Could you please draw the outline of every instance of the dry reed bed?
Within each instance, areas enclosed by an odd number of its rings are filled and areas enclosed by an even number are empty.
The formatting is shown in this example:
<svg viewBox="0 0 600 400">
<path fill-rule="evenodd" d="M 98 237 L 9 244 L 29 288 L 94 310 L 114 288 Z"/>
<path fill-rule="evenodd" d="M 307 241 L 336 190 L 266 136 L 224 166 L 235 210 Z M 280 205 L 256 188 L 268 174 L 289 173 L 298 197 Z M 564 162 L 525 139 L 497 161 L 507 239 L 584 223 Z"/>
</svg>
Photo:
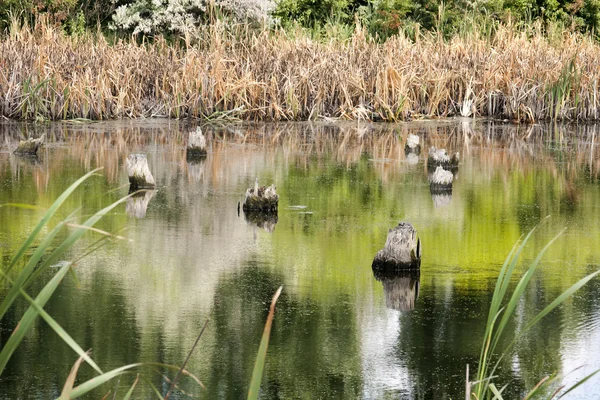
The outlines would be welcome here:
<svg viewBox="0 0 600 400">
<path fill-rule="evenodd" d="M 399 35 L 382 44 L 373 43 L 358 27 L 351 40 L 320 43 L 301 35 L 290 36 L 283 32 L 256 32 L 240 29 L 234 34 L 218 23 L 204 28 L 195 45 L 170 45 L 161 39 L 141 45 L 124 40 L 112 46 L 99 37 L 68 37 L 53 27 L 41 23 L 32 29 L 15 26 L 0 38 L 0 115 L 15 119 L 61 119 L 84 118 L 97 119 L 162 116 L 172 117 L 235 118 L 250 120 L 303 120 L 327 117 L 393 121 L 415 118 L 457 115 L 466 99 L 474 101 L 471 109 L 475 115 L 526 121 L 546 119 L 590 120 L 598 118 L 598 83 L 600 76 L 600 46 L 585 36 L 568 32 L 553 43 L 535 31 L 520 33 L 513 28 L 501 26 L 491 40 L 481 39 L 475 33 L 445 41 L 427 33 L 414 42 Z"/>
</svg>

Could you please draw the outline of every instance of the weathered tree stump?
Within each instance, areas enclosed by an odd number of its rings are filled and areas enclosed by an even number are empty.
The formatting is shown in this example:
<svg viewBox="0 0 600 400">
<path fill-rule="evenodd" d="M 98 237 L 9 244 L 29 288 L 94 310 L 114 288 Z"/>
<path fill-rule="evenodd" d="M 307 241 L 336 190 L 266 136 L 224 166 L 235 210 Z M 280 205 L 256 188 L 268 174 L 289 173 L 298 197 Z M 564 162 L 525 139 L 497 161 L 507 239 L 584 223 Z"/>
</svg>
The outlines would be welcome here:
<svg viewBox="0 0 600 400">
<path fill-rule="evenodd" d="M 126 212 L 129 216 L 140 219 L 144 218 L 146 214 L 148 205 L 150 201 L 154 196 L 157 192 L 154 190 L 147 190 L 136 193 L 127 199 L 126 206 Z"/>
<path fill-rule="evenodd" d="M 420 146 L 420 140 L 419 136 L 413 134 L 409 134 L 405 145 L 405 155 L 411 154 L 415 154 L 419 156 L 421 147 Z"/>
<path fill-rule="evenodd" d="M 452 172 L 446 170 L 442 167 L 438 166 L 435 171 L 431 174 L 429 178 L 430 184 L 430 189 L 431 193 L 451 192 L 454 177 Z"/>
<path fill-rule="evenodd" d="M 190 132 L 189 134 L 186 155 L 187 160 L 197 160 L 206 157 L 207 153 L 206 146 L 206 139 L 202 133 L 201 128 L 197 127 L 195 132 Z"/>
<path fill-rule="evenodd" d="M 392 309 L 406 312 L 414 309 L 419 292 L 420 286 L 420 270 L 409 270 L 407 271 L 397 271 L 385 273 L 380 271 L 374 273 L 375 278 L 382 283 L 385 295 L 386 307 Z"/>
<path fill-rule="evenodd" d="M 374 271 L 382 270 L 393 271 L 398 270 L 419 269 L 421 260 L 421 244 L 416 231 L 411 224 L 402 222 L 396 227 L 389 230 L 384 248 L 378 252 L 374 259 L 372 266 Z"/>
<path fill-rule="evenodd" d="M 134 190 L 146 188 L 155 188 L 155 181 L 149 169 L 146 155 L 142 154 L 130 154 L 127 159 L 127 169 L 130 185 L 130 190 Z"/>
<path fill-rule="evenodd" d="M 457 152 L 451 156 L 448 155 L 445 149 L 441 149 L 437 150 L 433 145 L 429 150 L 428 163 L 428 169 L 433 170 L 438 167 L 442 167 L 447 170 L 457 170 L 459 162 L 459 153 Z"/>
<path fill-rule="evenodd" d="M 276 192 L 276 189 L 274 185 L 267 187 L 263 186 L 259 188 L 258 179 L 256 179 L 254 187 L 247 189 L 243 206 L 243 211 L 256 211 L 276 213 L 278 209 L 278 203 L 279 197 Z"/>
<path fill-rule="evenodd" d="M 37 155 L 38 150 L 43 146 L 45 138 L 45 133 L 40 138 L 36 139 L 30 138 L 24 141 L 20 141 L 20 142 L 17 148 L 14 152 L 14 154 L 20 155 L 33 156 Z"/>
</svg>

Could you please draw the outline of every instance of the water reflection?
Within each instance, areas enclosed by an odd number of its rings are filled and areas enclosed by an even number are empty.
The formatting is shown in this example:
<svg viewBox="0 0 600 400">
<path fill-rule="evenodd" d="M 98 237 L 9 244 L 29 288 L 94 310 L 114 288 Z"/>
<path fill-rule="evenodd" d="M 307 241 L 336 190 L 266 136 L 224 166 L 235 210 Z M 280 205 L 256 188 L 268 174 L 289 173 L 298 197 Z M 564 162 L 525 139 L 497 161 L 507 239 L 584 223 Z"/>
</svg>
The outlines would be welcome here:
<svg viewBox="0 0 600 400">
<path fill-rule="evenodd" d="M 448 121 L 396 125 L 362 124 L 247 124 L 202 128 L 212 149 L 198 164 L 186 161 L 187 133 L 196 128 L 190 123 L 171 121 L 127 121 L 106 123 L 44 125 L 0 123 L 0 203 L 31 203 L 47 208 L 70 183 L 96 166 L 103 166 L 102 176 L 89 181 L 65 203 L 65 212 L 81 207 L 81 218 L 126 194 L 125 158 L 134 151 L 146 154 L 157 185 L 143 214 L 145 197 L 122 207 L 102 221 L 99 228 L 113 232 L 127 228 L 125 235 L 135 243 L 115 243 L 81 261 L 77 269 L 81 285 L 62 285 L 50 312 L 84 348 L 93 347 L 98 362 L 104 369 L 138 361 L 182 362 L 207 317 L 212 321 L 189 365 L 209 387 L 201 398 L 238 397 L 245 395 L 270 298 L 280 283 L 285 287 L 277 311 L 265 377 L 264 398 L 462 398 L 465 366 L 476 363 L 495 276 L 515 241 L 548 214 L 553 217 L 541 227 L 523 254 L 528 261 L 565 225 L 568 232 L 548 250 L 508 329 L 515 332 L 554 297 L 600 264 L 597 242 L 600 157 L 596 126 L 507 126 L 495 123 L 456 124 Z M 586 370 L 600 367 L 599 346 L 600 324 L 597 281 L 559 311 L 548 316 L 501 366 L 504 384 L 510 382 L 508 398 L 520 397 L 547 373 L 566 372 L 584 363 Z M 0 378 L 0 393 L 16 393 L 19 398 L 56 397 L 76 356 L 40 323 L 11 361 L 8 374 Z M 384 241 L 388 226 L 407 218 L 416 226 L 426 248 L 421 277 L 382 277 L 376 282 L 368 265 Z M 409 133 L 418 135 L 423 149 L 433 146 L 461 154 L 460 181 L 454 182 L 452 195 L 431 193 L 424 157 L 411 160 L 404 147 Z M 237 204 L 256 176 L 276 184 L 281 197 L 278 219 L 262 221 L 237 214 Z M 16 212 L 0 207 L 0 255 L 4 266 L 43 211 Z M 9 152 L 19 139 L 44 133 L 49 140 L 37 164 L 22 161 Z M 24 303 L 0 326 L 1 341 L 11 334 Z M 597 398 L 600 381 L 591 380 L 585 393 L 575 393 L 573 399 Z M 582 378 L 583 370 L 565 380 Z"/>
<path fill-rule="evenodd" d="M 250 211 L 243 211 L 245 221 L 251 226 L 254 226 L 263 229 L 267 232 L 271 233 L 273 232 L 278 221 L 278 215 L 275 213 L 269 213 Z"/>
<path fill-rule="evenodd" d="M 401 271 L 397 270 L 386 273 L 383 270 L 377 269 L 374 273 L 375 278 L 383 284 L 383 288 L 385 295 L 385 303 L 388 308 L 404 312 L 413 310 L 419 294 L 419 290 L 420 270 L 414 270 Z"/>
<path fill-rule="evenodd" d="M 151 199 L 156 195 L 156 190 L 143 190 L 135 193 L 129 198 L 127 199 L 126 206 L 126 212 L 129 216 L 140 219 L 146 216 L 147 209 Z"/>
</svg>

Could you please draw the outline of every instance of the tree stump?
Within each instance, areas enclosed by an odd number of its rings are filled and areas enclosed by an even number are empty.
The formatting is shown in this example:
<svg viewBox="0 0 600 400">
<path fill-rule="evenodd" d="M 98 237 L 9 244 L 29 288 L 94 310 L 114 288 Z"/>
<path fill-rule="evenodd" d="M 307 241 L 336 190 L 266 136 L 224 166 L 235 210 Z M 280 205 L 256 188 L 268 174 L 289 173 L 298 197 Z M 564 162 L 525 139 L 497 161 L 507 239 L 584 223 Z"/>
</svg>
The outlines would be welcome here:
<svg viewBox="0 0 600 400">
<path fill-rule="evenodd" d="M 243 206 L 243 211 L 255 211 L 277 213 L 279 196 L 277 195 L 275 186 L 273 185 L 266 187 L 265 186 L 259 187 L 258 179 L 256 179 L 254 187 L 247 189 Z"/>
<path fill-rule="evenodd" d="M 36 139 L 30 138 L 24 141 L 20 141 L 20 142 L 17 148 L 14 152 L 14 154 L 20 155 L 33 156 L 37 155 L 38 150 L 43 146 L 45 138 L 45 133 L 40 138 Z"/>
<path fill-rule="evenodd" d="M 384 248 L 378 252 L 373 261 L 372 267 L 375 272 L 380 270 L 393 271 L 398 270 L 419 269 L 421 261 L 421 244 L 416 231 L 410 223 L 401 223 L 396 227 L 389 230 Z"/>
<path fill-rule="evenodd" d="M 155 188 L 155 181 L 149 169 L 146 155 L 142 154 L 130 154 L 127 159 L 127 169 L 130 185 L 130 190 L 135 190 L 145 188 Z"/>
<path fill-rule="evenodd" d="M 378 281 L 382 282 L 385 296 L 386 306 L 388 308 L 404 312 L 413 310 L 415 306 L 418 297 L 420 285 L 420 274 L 419 270 L 410 270 L 408 271 L 382 273 L 374 273 L 375 277 Z"/>
<path fill-rule="evenodd" d="M 207 153 L 206 146 L 206 139 L 202 132 L 200 127 L 197 127 L 195 132 L 190 132 L 189 134 L 186 155 L 187 160 L 197 160 L 206 157 Z"/>
<path fill-rule="evenodd" d="M 405 145 L 405 155 L 412 154 L 420 155 L 420 140 L 419 136 L 413 134 L 409 134 Z"/>
<path fill-rule="evenodd" d="M 441 149 L 437 150 L 433 145 L 429 150 L 428 163 L 428 169 L 433 170 L 438 167 L 442 167 L 447 170 L 457 170 L 459 162 L 459 153 L 457 152 L 450 157 L 447 153 L 445 149 Z"/>
</svg>

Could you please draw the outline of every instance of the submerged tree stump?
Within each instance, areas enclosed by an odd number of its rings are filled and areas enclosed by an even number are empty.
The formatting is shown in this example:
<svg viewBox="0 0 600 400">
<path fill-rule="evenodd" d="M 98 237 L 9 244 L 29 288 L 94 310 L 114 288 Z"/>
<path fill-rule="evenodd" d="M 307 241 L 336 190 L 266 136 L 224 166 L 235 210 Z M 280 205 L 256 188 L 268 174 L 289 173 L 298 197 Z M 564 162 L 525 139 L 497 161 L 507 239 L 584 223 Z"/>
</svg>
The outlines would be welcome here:
<svg viewBox="0 0 600 400">
<path fill-rule="evenodd" d="M 127 159 L 127 169 L 131 190 L 135 190 L 145 188 L 155 188 L 155 181 L 149 169 L 146 155 L 142 154 L 130 154 Z"/>
<path fill-rule="evenodd" d="M 14 154 L 21 155 L 33 156 L 37 155 L 38 150 L 43 146 L 45 138 L 45 133 L 40 138 L 36 139 L 30 138 L 24 141 L 20 141 L 20 142 L 17 148 L 14 152 Z"/>
<path fill-rule="evenodd" d="M 392 309 L 405 312 L 413 310 L 419 295 L 420 283 L 420 270 L 409 270 L 407 271 L 395 271 L 391 272 L 379 271 L 374 271 L 374 275 L 377 280 L 382 282 L 385 295 L 386 307 Z"/>
<path fill-rule="evenodd" d="M 459 153 L 457 152 L 451 156 L 448 155 L 445 149 L 439 149 L 439 150 L 432 146 L 429 150 L 428 163 L 428 168 L 431 170 L 440 166 L 448 170 L 454 170 L 458 169 L 459 159 Z"/>
<path fill-rule="evenodd" d="M 206 157 L 207 153 L 206 146 L 206 139 L 202 132 L 200 127 L 197 127 L 195 132 L 190 132 L 189 134 L 186 155 L 187 160 L 196 160 L 201 158 Z"/>
<path fill-rule="evenodd" d="M 417 236 L 417 232 L 411 224 L 402 222 L 396 227 L 389 230 L 384 248 L 378 252 L 374 259 L 372 266 L 374 271 L 383 270 L 396 270 L 419 269 L 421 260 L 421 247 L 420 240 Z"/>
<path fill-rule="evenodd" d="M 444 207 L 450 204 L 452 199 L 452 192 L 451 190 L 446 192 L 440 193 L 431 192 L 431 195 L 434 206 L 436 208 Z"/>
<path fill-rule="evenodd" d="M 247 189 L 243 206 L 243 211 L 277 212 L 279 196 L 277 195 L 275 186 L 273 185 L 266 187 L 265 186 L 259 187 L 258 179 L 256 179 L 254 187 Z"/>
<path fill-rule="evenodd" d="M 420 140 L 419 136 L 413 134 L 409 134 L 407 138 L 407 141 L 405 145 L 405 155 L 412 154 L 420 155 Z"/>
</svg>

